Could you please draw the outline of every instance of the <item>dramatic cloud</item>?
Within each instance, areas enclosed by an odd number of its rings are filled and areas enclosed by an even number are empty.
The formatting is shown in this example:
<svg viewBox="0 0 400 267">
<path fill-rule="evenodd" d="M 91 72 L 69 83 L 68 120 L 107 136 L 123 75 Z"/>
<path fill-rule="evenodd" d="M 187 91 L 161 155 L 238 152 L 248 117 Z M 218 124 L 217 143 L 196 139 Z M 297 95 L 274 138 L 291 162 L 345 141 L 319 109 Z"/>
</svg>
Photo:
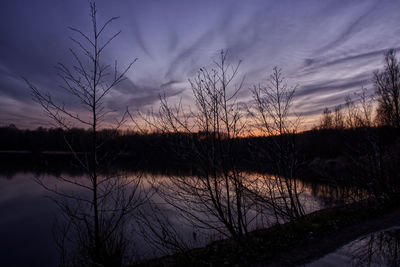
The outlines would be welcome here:
<svg viewBox="0 0 400 267">
<path fill-rule="evenodd" d="M 400 50 L 399 1 L 360 0 L 336 0 L 274 1 L 256 0 L 248 1 L 230 0 L 212 1 L 179 0 L 159 1 L 155 0 L 115 1 L 97 0 L 99 22 L 113 16 L 121 16 L 106 33 L 109 37 L 114 31 L 123 30 L 120 35 L 104 54 L 104 62 L 113 64 L 115 58 L 123 69 L 134 57 L 139 59 L 127 75 L 127 79 L 114 90 L 105 101 L 105 105 L 115 114 L 128 108 L 132 110 L 144 110 L 157 107 L 160 94 L 165 94 L 174 99 L 182 99 L 187 102 L 191 91 L 187 80 L 195 75 L 199 68 L 210 66 L 221 49 L 228 50 L 230 62 L 234 63 L 242 60 L 240 75 L 246 77 L 240 101 L 245 103 L 251 99 L 248 88 L 255 84 L 265 84 L 271 70 L 276 65 L 282 68 L 289 84 L 298 85 L 295 105 L 297 112 L 306 116 L 305 120 L 311 123 L 325 107 L 333 107 L 344 102 L 345 95 L 352 95 L 363 86 L 373 91 L 371 82 L 372 72 L 382 66 L 383 54 L 389 48 Z M 56 0 L 42 0 L 38 1 L 19 0 L 0 2 L 0 125 L 14 123 L 18 126 L 31 128 L 47 124 L 40 108 L 32 102 L 29 90 L 21 77 L 26 77 L 42 91 L 51 93 L 55 99 L 65 103 L 73 110 L 80 111 L 81 107 L 71 96 L 62 91 L 54 66 L 60 61 L 68 65 L 73 63 L 69 48 L 74 47 L 69 37 L 78 37 L 66 27 L 71 26 L 90 32 L 89 1 L 75 0 L 68 1 Z"/>
</svg>

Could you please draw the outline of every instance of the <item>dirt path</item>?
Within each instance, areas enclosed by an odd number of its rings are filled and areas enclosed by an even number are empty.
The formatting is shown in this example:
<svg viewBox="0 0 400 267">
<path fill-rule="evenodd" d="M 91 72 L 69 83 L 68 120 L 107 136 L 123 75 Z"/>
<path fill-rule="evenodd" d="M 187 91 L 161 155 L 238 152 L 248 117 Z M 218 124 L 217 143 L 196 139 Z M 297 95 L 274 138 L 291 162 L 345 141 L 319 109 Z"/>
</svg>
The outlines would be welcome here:
<svg viewBox="0 0 400 267">
<path fill-rule="evenodd" d="M 387 214 L 374 218 L 369 219 L 360 223 L 345 227 L 336 233 L 317 239 L 310 239 L 307 243 L 300 247 L 294 248 L 281 255 L 280 257 L 273 260 L 268 263 L 260 263 L 255 266 L 301 266 L 318 259 L 331 252 L 332 252 L 346 244 L 364 235 L 385 229 L 393 226 L 400 225 L 400 208 L 398 208 Z"/>
</svg>

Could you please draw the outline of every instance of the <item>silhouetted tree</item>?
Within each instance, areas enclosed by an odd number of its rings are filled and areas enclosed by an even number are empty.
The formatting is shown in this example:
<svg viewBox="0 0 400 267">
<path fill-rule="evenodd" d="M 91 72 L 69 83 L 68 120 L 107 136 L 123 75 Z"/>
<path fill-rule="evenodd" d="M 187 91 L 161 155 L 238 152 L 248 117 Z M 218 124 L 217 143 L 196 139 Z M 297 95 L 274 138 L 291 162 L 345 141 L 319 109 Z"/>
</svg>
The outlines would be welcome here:
<svg viewBox="0 0 400 267">
<path fill-rule="evenodd" d="M 158 192 L 166 202 L 176 208 L 185 219 L 198 229 L 207 229 L 232 238 L 240 243 L 249 230 L 249 212 L 251 208 L 251 202 L 245 189 L 245 179 L 237 164 L 239 155 L 234 151 L 234 140 L 244 133 L 243 109 L 237 100 L 237 95 L 242 87 L 243 79 L 237 79 L 240 62 L 235 65 L 228 63 L 227 53 L 221 51 L 219 59 L 215 61 L 213 69 L 201 68 L 195 78 L 189 80 L 193 94 L 195 108 L 184 108 L 182 104 L 171 105 L 165 96 L 161 97 L 160 112 L 147 121 L 160 132 L 180 134 L 182 138 L 172 145 L 176 147 L 186 147 L 186 152 L 181 158 L 189 158 L 197 172 L 191 177 L 170 176 L 168 180 L 157 184 Z"/>
<path fill-rule="evenodd" d="M 352 182 L 361 188 L 367 189 L 370 195 L 380 200 L 386 200 L 395 197 L 399 193 L 398 170 L 397 166 L 398 156 L 396 152 L 397 145 L 395 132 L 396 130 L 388 128 L 380 127 L 374 123 L 373 114 L 373 108 L 374 100 L 373 96 L 369 95 L 367 89 L 362 86 L 361 91 L 354 93 L 357 98 L 354 102 L 350 95 L 346 96 L 346 118 L 347 138 L 343 140 L 345 144 L 346 148 L 342 153 L 350 167 L 349 172 Z M 378 120 L 383 113 L 379 114 L 379 106 L 378 109 Z M 383 124 L 383 125 L 395 127 L 393 124 Z M 380 74 L 374 73 L 377 78 Z M 327 111 L 323 114 L 326 118 Z"/>
<path fill-rule="evenodd" d="M 291 220 L 299 218 L 305 214 L 300 198 L 302 190 L 299 186 L 297 177 L 297 173 L 300 162 L 295 140 L 300 118 L 291 110 L 296 87 L 288 87 L 284 80 L 281 70 L 275 66 L 266 86 L 254 86 L 252 90 L 254 105 L 250 110 L 252 116 L 255 120 L 255 125 L 258 131 L 267 136 L 265 148 L 261 158 L 256 159 L 260 164 L 269 165 L 271 174 L 263 175 L 253 182 L 251 190 L 256 197 L 256 200 L 266 205 L 268 210 L 273 210 L 277 223 L 289 219 Z"/>
<path fill-rule="evenodd" d="M 119 35 L 120 31 L 103 40 L 106 28 L 119 17 L 113 17 L 99 27 L 97 20 L 97 11 L 95 3 L 90 3 L 90 15 L 92 32 L 87 34 L 78 29 L 70 27 L 69 29 L 78 35 L 80 39 L 70 38 L 79 50 L 70 49 L 71 55 L 75 62 L 73 66 L 69 67 L 59 62 L 56 68 L 60 77 L 64 83 L 60 87 L 76 99 L 88 113 L 78 114 L 64 104 L 56 102 L 50 94 L 45 94 L 32 84 L 29 80 L 25 79 L 32 92 L 33 98 L 59 127 L 70 129 L 76 123 L 90 130 L 90 141 L 83 155 L 77 153 L 69 140 L 65 138 L 67 144 L 74 155 L 77 162 L 87 173 L 87 179 L 83 179 L 60 176 L 56 177 L 58 182 L 76 188 L 73 192 L 64 190 L 59 184 L 53 185 L 38 178 L 38 182 L 48 190 L 56 194 L 53 198 L 62 211 L 67 221 L 64 228 L 60 228 L 63 234 L 59 246 L 64 253 L 65 246 L 64 241 L 72 239 L 77 249 L 76 253 L 72 256 L 75 264 L 82 266 L 121 266 L 126 251 L 128 238 L 124 234 L 124 228 L 127 218 L 140 203 L 137 199 L 139 183 L 139 179 L 122 177 L 120 175 L 106 176 L 100 174 L 101 169 L 106 168 L 107 163 L 111 158 L 101 151 L 103 143 L 99 137 L 99 131 L 108 112 L 104 104 L 105 98 L 113 88 L 124 80 L 124 76 L 136 60 L 132 60 L 122 72 L 117 71 L 117 61 L 112 67 L 103 63 L 102 55 L 110 43 Z M 124 121 L 124 117 L 116 123 L 116 130 Z"/>
<path fill-rule="evenodd" d="M 400 126 L 400 66 L 394 49 L 390 49 L 385 55 L 384 64 L 384 69 L 381 71 L 376 71 L 374 74 L 374 83 L 376 90 L 378 104 L 377 113 L 377 119 L 379 124 L 399 128 Z"/>
<path fill-rule="evenodd" d="M 323 112 L 320 124 L 320 129 L 330 129 L 334 128 L 334 115 L 333 117 L 332 112 L 329 108 L 325 108 L 323 111 Z"/>
<path fill-rule="evenodd" d="M 335 129 L 343 129 L 345 125 L 344 120 L 344 118 L 342 110 L 342 106 L 340 105 L 339 105 L 335 107 L 333 117 L 333 124 Z"/>
<path fill-rule="evenodd" d="M 345 110 L 342 109 L 342 105 L 336 106 L 333 113 L 329 108 L 325 108 L 321 117 L 320 122 L 320 129 L 340 129 L 349 128 L 354 129 L 362 127 L 373 127 L 373 97 L 368 95 L 368 92 L 366 88 L 362 87 L 360 91 L 355 93 L 357 100 L 353 101 L 352 97 L 348 94 L 345 98 Z"/>
<path fill-rule="evenodd" d="M 345 107 L 347 112 L 346 113 L 346 117 L 345 122 L 346 128 L 350 128 L 354 129 L 358 127 L 358 124 L 359 110 L 357 106 L 352 99 L 350 95 L 347 95 L 345 98 Z"/>
<path fill-rule="evenodd" d="M 355 94 L 359 97 L 359 107 L 360 111 L 357 113 L 359 114 L 358 119 L 358 126 L 361 127 L 370 127 L 374 126 L 373 121 L 373 105 L 374 99 L 372 95 L 368 96 L 368 92 L 366 88 L 362 87 L 360 92 L 356 92 Z"/>
</svg>

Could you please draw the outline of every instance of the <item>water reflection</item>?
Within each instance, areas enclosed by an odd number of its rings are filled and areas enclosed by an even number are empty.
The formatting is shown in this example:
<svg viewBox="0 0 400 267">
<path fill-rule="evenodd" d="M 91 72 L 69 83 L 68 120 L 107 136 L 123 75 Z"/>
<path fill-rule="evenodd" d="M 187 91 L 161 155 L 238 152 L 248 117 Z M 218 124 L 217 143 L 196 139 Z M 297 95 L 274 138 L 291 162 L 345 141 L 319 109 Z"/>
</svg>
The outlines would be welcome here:
<svg viewBox="0 0 400 267">
<path fill-rule="evenodd" d="M 52 226 L 55 218 L 60 217 L 60 212 L 54 204 L 44 197 L 50 193 L 33 181 L 38 176 L 50 183 L 56 183 L 56 176 L 61 175 L 78 179 L 82 178 L 83 173 L 73 169 L 63 171 L 67 168 L 53 168 L 50 164 L 41 168 L 33 165 L 25 164 L 23 169 L 18 172 L 18 166 L 11 166 L 0 168 L 0 236 L 2 241 L 0 245 L 0 256 L 5 266 L 56 266 L 58 259 L 53 239 Z M 178 238 L 178 243 L 188 247 L 200 246 L 221 237 L 219 233 L 193 227 L 186 222 L 180 212 L 171 208 L 155 192 L 152 196 L 152 206 L 148 205 L 143 209 L 148 214 L 141 214 L 148 222 L 139 219 L 139 223 L 156 226 L 153 230 L 153 236 L 149 236 L 148 228 L 144 229 L 133 225 L 136 230 L 132 235 L 135 243 L 135 253 L 138 258 L 147 258 L 160 255 L 161 251 L 153 251 L 154 247 L 148 241 L 156 235 L 166 235 L 170 233 L 168 229 L 163 229 L 163 225 L 177 233 L 169 239 Z M 301 199 L 307 213 L 338 203 L 345 202 L 356 197 L 352 189 L 328 185 L 302 182 L 298 180 L 297 188 L 301 188 Z M 143 188 L 147 190 L 153 189 L 154 183 L 170 180 L 171 176 L 183 176 L 187 181 L 193 178 L 193 171 L 186 171 L 183 175 L 177 171 L 169 170 L 168 172 L 156 171 L 143 175 Z M 137 172 L 125 169 L 115 170 L 114 168 L 113 173 L 118 172 L 123 173 L 126 179 L 137 177 Z M 268 220 L 257 216 L 252 227 L 256 228 L 268 226 Z M 248 181 L 256 180 L 261 174 L 245 172 Z M 163 252 L 169 254 L 174 249 Z M 64 191 L 72 188 L 63 187 Z M 163 223 L 156 224 L 157 220 Z M 147 236 L 147 240 L 143 237 Z"/>
<path fill-rule="evenodd" d="M 55 215 L 58 211 L 54 204 L 43 196 L 47 193 L 32 180 L 34 174 L 30 173 L 18 173 L 12 180 L 0 179 L 0 257 L 2 266 L 56 266 L 58 257 L 51 231 Z"/>
<path fill-rule="evenodd" d="M 360 239 L 353 244 L 354 251 L 351 264 L 353 266 L 400 266 L 400 227 L 396 227 L 382 232 L 374 233 L 369 236 Z"/>
<path fill-rule="evenodd" d="M 335 184 L 323 183 L 317 183 L 305 182 L 306 186 L 310 191 L 313 197 L 319 199 L 322 205 L 326 207 L 330 206 L 346 204 L 368 198 L 369 195 L 365 189 L 359 188 L 355 186 L 348 186 Z"/>
<path fill-rule="evenodd" d="M 396 226 L 382 231 L 373 233 L 358 239 L 344 246 L 335 252 L 327 255 L 324 257 L 308 265 L 308 267 L 327 266 L 400 266 L 400 226 Z"/>
</svg>

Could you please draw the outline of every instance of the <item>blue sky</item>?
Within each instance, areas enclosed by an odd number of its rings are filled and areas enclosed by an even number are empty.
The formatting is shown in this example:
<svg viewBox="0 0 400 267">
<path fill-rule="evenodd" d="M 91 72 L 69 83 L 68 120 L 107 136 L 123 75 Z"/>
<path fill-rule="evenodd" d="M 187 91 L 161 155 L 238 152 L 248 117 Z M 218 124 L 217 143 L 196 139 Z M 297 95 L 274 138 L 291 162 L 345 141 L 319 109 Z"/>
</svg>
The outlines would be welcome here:
<svg viewBox="0 0 400 267">
<path fill-rule="evenodd" d="M 390 48 L 400 49 L 400 1 L 356 0 L 323 0 L 283 1 L 253 0 L 158 0 L 129 0 L 109 1 L 96 1 L 100 22 L 114 16 L 120 16 L 119 20 L 112 24 L 107 34 L 122 29 L 120 35 L 105 53 L 104 61 L 112 63 L 116 58 L 122 67 L 135 58 L 139 58 L 127 76 L 127 80 L 116 88 L 105 103 L 110 110 L 122 111 L 127 107 L 144 111 L 158 106 L 159 93 L 164 93 L 172 99 L 181 99 L 190 104 L 190 88 L 186 79 L 194 76 L 199 68 L 210 65 L 221 49 L 229 50 L 229 58 L 233 63 L 242 60 L 239 76 L 245 76 L 245 83 L 240 97 L 243 102 L 251 101 L 249 89 L 253 84 L 265 83 L 274 66 L 281 67 L 289 85 L 298 85 L 294 106 L 296 112 L 302 114 L 308 126 L 317 123 L 315 115 L 319 115 L 325 107 L 332 107 L 344 102 L 345 95 L 351 95 L 363 86 L 373 92 L 371 80 L 373 71 L 382 67 L 383 53 Z M 66 1 L 58 0 L 15 0 L 0 2 L 0 126 L 13 123 L 22 128 L 34 128 L 38 126 L 49 126 L 42 110 L 32 101 L 29 89 L 20 77 L 26 77 L 44 92 L 50 92 L 58 101 L 63 101 L 78 112 L 81 108 L 58 87 L 60 82 L 54 69 L 57 62 L 72 63 L 68 48 L 73 46 L 68 36 L 77 36 L 67 29 L 71 26 L 86 31 L 90 30 L 89 1 L 75 0 Z"/>
</svg>

